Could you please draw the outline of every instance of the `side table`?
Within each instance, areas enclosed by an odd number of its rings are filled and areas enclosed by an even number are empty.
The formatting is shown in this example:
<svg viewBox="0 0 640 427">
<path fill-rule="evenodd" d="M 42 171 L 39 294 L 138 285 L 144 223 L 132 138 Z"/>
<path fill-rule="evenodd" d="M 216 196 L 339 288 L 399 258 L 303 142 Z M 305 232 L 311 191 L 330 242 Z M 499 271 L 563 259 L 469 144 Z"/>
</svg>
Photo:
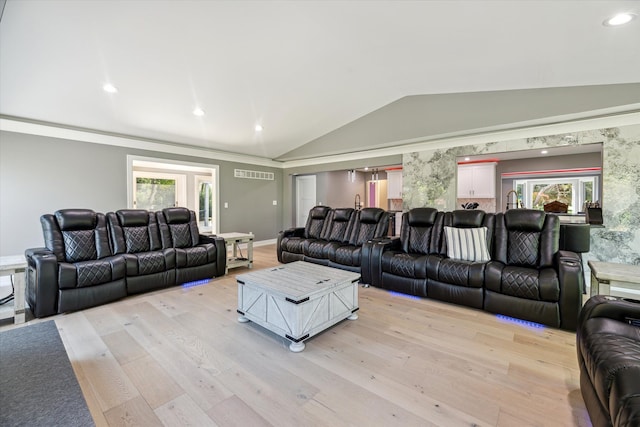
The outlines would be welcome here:
<svg viewBox="0 0 640 427">
<path fill-rule="evenodd" d="M 0 310 L 0 318 L 5 318 L 14 317 L 14 324 L 25 323 L 25 296 L 26 290 L 25 271 L 27 267 L 26 258 L 22 255 L 15 255 L 13 256 L 4 256 L 0 257 L 0 276 L 13 276 L 13 289 L 14 295 L 13 310 Z"/>
<path fill-rule="evenodd" d="M 611 286 L 636 290 L 640 290 L 640 266 L 607 262 L 591 261 L 587 261 L 591 271 L 590 296 L 601 294 L 609 295 Z"/>
<path fill-rule="evenodd" d="M 254 235 L 251 233 L 230 232 L 228 233 L 219 233 L 215 236 L 222 237 L 225 241 L 228 255 L 231 247 L 231 255 L 227 259 L 225 274 L 227 274 L 229 269 L 239 267 L 245 266 L 251 269 L 253 265 L 253 243 Z M 247 251 L 246 256 L 238 257 L 238 253 L 242 254 L 240 247 L 240 243 L 246 243 L 247 247 Z"/>
</svg>

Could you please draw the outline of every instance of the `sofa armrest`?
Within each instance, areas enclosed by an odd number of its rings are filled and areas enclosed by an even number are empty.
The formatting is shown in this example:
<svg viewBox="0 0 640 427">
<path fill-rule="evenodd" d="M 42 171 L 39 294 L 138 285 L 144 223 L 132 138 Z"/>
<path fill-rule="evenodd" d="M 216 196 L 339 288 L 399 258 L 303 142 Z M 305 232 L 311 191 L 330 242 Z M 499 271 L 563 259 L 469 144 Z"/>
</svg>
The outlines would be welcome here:
<svg viewBox="0 0 640 427">
<path fill-rule="evenodd" d="M 39 318 L 57 314 L 58 300 L 57 300 L 59 288 L 58 283 L 58 262 L 56 257 L 52 252 L 45 248 L 34 248 L 25 250 L 25 256 L 27 261 L 26 284 L 26 299 L 35 317 Z"/>
<path fill-rule="evenodd" d="M 297 237 L 301 238 L 304 237 L 305 228 L 303 227 L 294 227 L 284 230 L 280 231 L 281 236 L 284 237 Z"/>
<path fill-rule="evenodd" d="M 220 277 L 225 275 L 226 270 L 227 254 L 226 243 L 224 238 L 214 235 L 205 235 L 199 234 L 199 244 L 208 243 L 215 245 L 216 250 L 216 272 L 215 277 Z"/>
<path fill-rule="evenodd" d="M 400 248 L 400 240 L 397 236 L 392 238 L 378 238 L 372 239 L 364 243 L 362 251 L 362 264 L 361 266 L 362 282 L 377 287 L 381 287 L 382 277 L 382 256 L 383 252 Z"/>
<path fill-rule="evenodd" d="M 578 318 L 582 305 L 582 298 L 584 286 L 584 277 L 581 259 L 579 255 L 573 252 L 560 250 L 554 255 L 554 266 L 558 273 L 558 277 L 560 285 L 560 298 L 559 302 L 560 308 L 560 327 L 566 330 L 575 331 L 578 323 Z"/>
<path fill-rule="evenodd" d="M 628 323 L 634 320 L 640 321 L 640 300 L 602 295 L 597 295 L 590 298 L 583 307 L 579 317 L 579 325 L 583 325 L 588 319 L 598 317 L 604 317 L 619 321 L 624 323 Z"/>
<path fill-rule="evenodd" d="M 305 228 L 301 227 L 296 227 L 294 228 L 290 228 L 279 232 L 277 238 L 276 250 L 277 254 L 277 258 L 280 263 L 284 263 L 282 255 L 282 243 L 283 239 L 294 238 L 300 238 L 304 237 Z"/>
</svg>

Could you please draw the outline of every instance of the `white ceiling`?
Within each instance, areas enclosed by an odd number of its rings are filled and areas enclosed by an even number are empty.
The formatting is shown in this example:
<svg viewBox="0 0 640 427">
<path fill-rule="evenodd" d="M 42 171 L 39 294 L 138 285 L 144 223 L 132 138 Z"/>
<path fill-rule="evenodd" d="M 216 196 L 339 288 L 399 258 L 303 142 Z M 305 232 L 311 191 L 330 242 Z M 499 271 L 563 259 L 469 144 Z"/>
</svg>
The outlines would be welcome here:
<svg viewBox="0 0 640 427">
<path fill-rule="evenodd" d="M 632 83 L 640 82 L 640 19 L 622 28 L 604 27 L 601 21 L 619 11 L 640 12 L 638 1 L 523 1 L 281 1 L 7 0 L 0 26 L 0 115 L 270 158 L 276 158 L 406 96 L 539 88 Z M 120 90 L 117 94 L 104 93 L 101 86 L 110 81 Z M 206 111 L 205 117 L 196 117 L 191 112 L 197 105 Z M 256 122 L 264 125 L 263 133 L 254 132 Z"/>
</svg>

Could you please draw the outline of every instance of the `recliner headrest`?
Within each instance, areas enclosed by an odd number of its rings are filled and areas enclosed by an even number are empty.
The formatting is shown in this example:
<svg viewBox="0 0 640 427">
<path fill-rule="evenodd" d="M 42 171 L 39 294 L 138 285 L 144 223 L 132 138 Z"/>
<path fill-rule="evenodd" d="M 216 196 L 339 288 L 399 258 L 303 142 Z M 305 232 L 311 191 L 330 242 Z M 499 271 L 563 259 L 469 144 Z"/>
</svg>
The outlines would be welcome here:
<svg viewBox="0 0 640 427">
<path fill-rule="evenodd" d="M 360 223 L 375 223 L 379 222 L 381 218 L 385 211 L 380 208 L 365 208 L 360 211 Z"/>
<path fill-rule="evenodd" d="M 337 208 L 335 209 L 334 210 L 334 221 L 349 221 L 353 213 L 354 209 L 352 208 Z"/>
<path fill-rule="evenodd" d="M 459 228 L 470 228 L 481 227 L 483 223 L 485 212 L 481 210 L 454 210 L 452 213 L 452 226 Z"/>
<path fill-rule="evenodd" d="M 547 214 L 545 212 L 531 209 L 514 209 L 512 210 L 507 210 L 504 215 L 506 226 L 508 230 L 514 230 L 534 232 L 538 232 L 543 229 L 545 220 Z"/>
<path fill-rule="evenodd" d="M 86 230 L 94 229 L 97 224 L 97 214 L 93 210 L 87 209 L 63 209 L 55 212 L 55 217 L 61 230 L 65 231 Z"/>
<path fill-rule="evenodd" d="M 435 223 L 437 216 L 438 211 L 434 208 L 412 208 L 408 213 L 408 224 L 411 226 L 431 226 Z"/>
<path fill-rule="evenodd" d="M 116 213 L 119 222 L 123 227 L 140 226 L 147 226 L 149 222 L 149 212 L 145 210 L 127 209 L 119 210 Z"/>
<path fill-rule="evenodd" d="M 190 213 L 189 209 L 182 207 L 169 207 L 171 208 L 166 208 L 162 210 L 166 220 L 167 224 L 173 224 L 188 223 L 190 220 Z"/>
<path fill-rule="evenodd" d="M 317 206 L 313 208 L 312 208 L 310 212 L 310 217 L 313 219 L 324 219 L 330 209 L 328 206 Z"/>
</svg>

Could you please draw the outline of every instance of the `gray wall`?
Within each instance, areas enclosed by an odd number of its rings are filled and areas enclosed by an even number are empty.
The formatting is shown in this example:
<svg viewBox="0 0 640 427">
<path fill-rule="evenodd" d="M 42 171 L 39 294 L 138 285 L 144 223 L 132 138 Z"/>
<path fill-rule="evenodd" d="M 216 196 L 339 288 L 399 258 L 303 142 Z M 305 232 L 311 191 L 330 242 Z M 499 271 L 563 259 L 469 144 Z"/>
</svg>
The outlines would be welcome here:
<svg viewBox="0 0 640 427">
<path fill-rule="evenodd" d="M 26 248 L 43 246 L 42 232 L 39 221 L 40 215 L 64 208 L 89 208 L 102 213 L 127 207 L 127 155 L 132 155 L 219 165 L 220 202 L 229 201 L 229 209 L 220 208 L 220 232 L 239 231 L 252 231 L 258 240 L 274 239 L 282 228 L 282 169 L 215 160 L 197 157 L 173 155 L 165 153 L 8 132 L 2 131 L 0 135 L 0 256 L 22 254 Z M 274 172 L 275 181 L 266 181 L 233 178 L 234 168 L 238 168 Z M 277 206 L 272 205 L 273 200 L 278 202 Z"/>
</svg>

